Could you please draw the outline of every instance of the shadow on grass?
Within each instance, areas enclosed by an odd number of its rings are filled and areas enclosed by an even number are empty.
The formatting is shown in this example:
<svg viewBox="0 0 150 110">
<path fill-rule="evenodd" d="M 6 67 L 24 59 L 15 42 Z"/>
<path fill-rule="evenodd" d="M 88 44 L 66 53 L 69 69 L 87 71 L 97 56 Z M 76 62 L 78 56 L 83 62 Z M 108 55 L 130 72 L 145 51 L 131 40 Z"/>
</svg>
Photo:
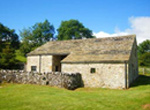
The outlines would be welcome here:
<svg viewBox="0 0 150 110">
<path fill-rule="evenodd" d="M 130 87 L 132 87 L 144 85 L 150 85 L 150 76 L 143 75 L 139 75 L 139 77 L 132 83 Z"/>
</svg>

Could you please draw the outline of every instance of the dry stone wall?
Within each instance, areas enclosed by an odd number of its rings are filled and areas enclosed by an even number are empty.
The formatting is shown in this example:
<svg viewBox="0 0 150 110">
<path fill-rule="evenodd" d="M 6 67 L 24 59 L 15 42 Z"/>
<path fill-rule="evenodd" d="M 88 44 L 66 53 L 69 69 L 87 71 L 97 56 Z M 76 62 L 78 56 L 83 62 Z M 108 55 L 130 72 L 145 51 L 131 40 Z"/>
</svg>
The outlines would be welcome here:
<svg viewBox="0 0 150 110">
<path fill-rule="evenodd" d="M 57 72 L 43 73 L 44 74 L 38 73 L 19 71 L 2 70 L 0 70 L 0 83 L 4 82 L 11 83 L 15 83 L 30 84 L 47 85 L 52 86 L 56 86 L 61 88 L 65 88 L 71 90 L 73 90 L 79 87 L 82 87 L 83 85 L 82 81 L 81 74 L 77 73 L 74 73 L 70 74 Z"/>
</svg>

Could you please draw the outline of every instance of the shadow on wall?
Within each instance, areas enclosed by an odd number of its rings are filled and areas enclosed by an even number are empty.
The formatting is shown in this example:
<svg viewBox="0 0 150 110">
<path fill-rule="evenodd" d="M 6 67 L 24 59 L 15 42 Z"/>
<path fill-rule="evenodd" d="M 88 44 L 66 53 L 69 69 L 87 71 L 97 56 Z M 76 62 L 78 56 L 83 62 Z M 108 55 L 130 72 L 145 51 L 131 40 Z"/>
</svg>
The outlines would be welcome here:
<svg viewBox="0 0 150 110">
<path fill-rule="evenodd" d="M 83 79 L 81 74 L 80 73 L 81 77 L 80 76 L 81 80 L 80 78 L 81 83 L 81 88 L 85 86 L 84 85 Z"/>
<path fill-rule="evenodd" d="M 144 85 L 150 85 L 150 76 L 143 75 L 139 75 L 139 77 L 133 82 L 135 83 L 132 83 L 130 87 L 134 87 Z"/>
</svg>

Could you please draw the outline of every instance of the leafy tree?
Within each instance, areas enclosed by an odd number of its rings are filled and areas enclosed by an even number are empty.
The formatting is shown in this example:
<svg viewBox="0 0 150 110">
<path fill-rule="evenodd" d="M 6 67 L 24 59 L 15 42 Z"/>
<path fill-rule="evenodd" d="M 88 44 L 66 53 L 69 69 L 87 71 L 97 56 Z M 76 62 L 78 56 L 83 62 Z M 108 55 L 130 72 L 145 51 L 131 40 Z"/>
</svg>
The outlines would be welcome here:
<svg viewBox="0 0 150 110">
<path fill-rule="evenodd" d="M 24 29 L 22 30 L 24 31 L 20 32 L 20 35 L 22 39 L 20 47 L 20 50 L 22 53 L 24 55 L 32 50 L 32 47 L 34 47 L 33 44 L 33 42 L 31 42 L 32 37 L 32 33 L 30 29 Z"/>
<path fill-rule="evenodd" d="M 49 20 L 46 20 L 42 23 L 37 23 L 33 26 L 28 28 L 29 29 L 22 29 L 24 30 L 20 32 L 20 35 L 22 39 L 21 39 L 22 41 L 20 49 L 23 54 L 25 55 L 31 51 L 39 46 L 40 46 L 45 43 L 53 39 L 54 37 L 54 32 L 55 34 L 54 27 L 54 26 L 47 21 Z"/>
<path fill-rule="evenodd" d="M 9 42 L 11 47 L 15 49 L 19 48 L 19 36 L 16 34 L 14 29 L 10 29 L 2 24 L 0 22 L 0 51 L 2 51 L 2 48 L 5 47 L 5 43 L 8 43 Z"/>
<path fill-rule="evenodd" d="M 72 19 L 68 21 L 62 21 L 60 27 L 57 29 L 58 33 L 58 37 L 57 35 L 58 40 L 62 40 L 75 39 L 90 38 L 94 38 L 94 36 L 92 36 L 92 31 L 87 28 L 84 27 L 82 23 L 81 24 L 78 20 L 74 20 Z"/>
<path fill-rule="evenodd" d="M 139 61 L 141 67 L 142 66 L 150 66 L 150 52 L 145 52 L 147 53 L 142 54 Z"/>
<path fill-rule="evenodd" d="M 139 56 L 140 56 L 145 53 L 148 52 L 150 52 L 150 40 L 147 40 L 143 41 L 143 42 L 139 44 L 138 48 L 138 52 Z"/>
<path fill-rule="evenodd" d="M 11 69 L 15 67 L 17 63 L 17 60 L 14 58 L 16 58 L 14 49 L 10 47 L 10 45 L 8 42 L 5 47 L 5 48 L 2 49 L 2 53 L 0 55 L 1 59 L 0 57 L 0 63 L 1 67 L 0 68 L 7 69 Z"/>
<path fill-rule="evenodd" d="M 16 65 L 15 52 L 14 50 L 19 48 L 19 38 L 17 34 L 16 35 L 15 30 L 11 29 L 10 29 L 2 24 L 0 22 L 0 68 L 7 69 L 9 69 L 15 66 Z"/>
</svg>

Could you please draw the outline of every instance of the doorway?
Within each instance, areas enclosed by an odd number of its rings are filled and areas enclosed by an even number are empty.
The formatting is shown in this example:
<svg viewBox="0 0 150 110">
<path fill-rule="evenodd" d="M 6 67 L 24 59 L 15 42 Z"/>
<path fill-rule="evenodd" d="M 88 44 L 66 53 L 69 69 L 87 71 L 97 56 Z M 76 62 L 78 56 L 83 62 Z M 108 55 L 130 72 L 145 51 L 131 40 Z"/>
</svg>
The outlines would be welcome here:
<svg viewBox="0 0 150 110">
<path fill-rule="evenodd" d="M 53 55 L 52 66 L 52 71 L 55 72 L 61 72 L 61 60 L 62 60 L 68 55 Z"/>
</svg>

